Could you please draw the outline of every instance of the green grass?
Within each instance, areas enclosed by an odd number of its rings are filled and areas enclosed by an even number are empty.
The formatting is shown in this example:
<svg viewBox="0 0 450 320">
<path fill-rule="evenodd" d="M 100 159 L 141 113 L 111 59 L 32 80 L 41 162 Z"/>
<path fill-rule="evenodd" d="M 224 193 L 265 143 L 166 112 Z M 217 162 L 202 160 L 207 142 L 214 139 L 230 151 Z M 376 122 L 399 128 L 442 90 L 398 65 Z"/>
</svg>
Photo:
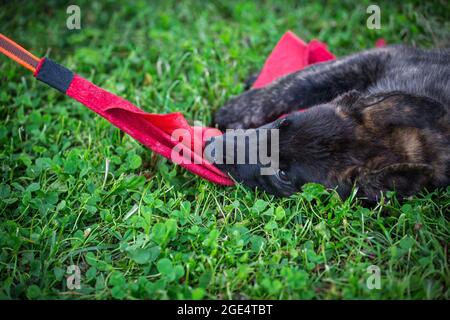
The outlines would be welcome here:
<svg viewBox="0 0 450 320">
<path fill-rule="evenodd" d="M 215 186 L 156 156 L 83 106 L 38 82 L 23 69 L 4 57 L 0 57 L 0 164 L 0 297 L 5 299 L 26 298 L 151 299 L 184 298 L 191 299 L 278 298 L 448 299 L 450 281 L 448 259 L 450 189 L 425 193 L 400 204 L 392 193 L 374 207 L 366 208 L 356 199 L 340 200 L 334 192 L 312 183 L 291 198 L 277 199 L 259 191 Z M 210 123 L 212 114 L 230 97 L 242 91 L 245 77 L 260 67 L 273 46 L 288 28 L 307 40 L 315 37 L 326 42 L 335 54 L 342 55 L 373 47 L 375 40 L 383 36 L 389 44 L 402 42 L 426 47 L 449 45 L 449 12 L 444 1 L 395 4 L 391 1 L 381 4 L 382 30 L 368 30 L 365 26 L 367 5 L 333 0 L 324 6 L 315 1 L 271 2 L 225 2 L 163 1 L 148 6 L 144 1 L 118 3 L 87 1 L 82 5 L 82 30 L 72 32 L 65 27 L 66 6 L 57 1 L 31 2 L 3 4 L 0 13 L 1 30 L 37 55 L 46 54 L 101 86 L 126 98 L 147 111 L 160 113 L 182 111 L 188 119 Z M 68 290 L 66 268 L 77 264 L 82 274 L 80 290 Z M 381 290 L 369 290 L 366 285 L 369 265 L 379 266 L 381 274 Z M 108 159 L 111 164 L 105 178 L 105 164 Z"/>
</svg>

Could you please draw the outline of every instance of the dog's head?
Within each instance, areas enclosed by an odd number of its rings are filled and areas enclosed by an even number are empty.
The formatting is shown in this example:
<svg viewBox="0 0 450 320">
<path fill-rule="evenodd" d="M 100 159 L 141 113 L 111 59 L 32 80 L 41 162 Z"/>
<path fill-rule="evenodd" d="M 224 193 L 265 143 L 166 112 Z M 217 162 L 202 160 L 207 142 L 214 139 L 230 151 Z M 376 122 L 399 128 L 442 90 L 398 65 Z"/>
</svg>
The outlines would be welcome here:
<svg viewBox="0 0 450 320">
<path fill-rule="evenodd" d="M 257 129 L 244 132 L 229 132 L 211 141 L 208 146 L 212 153 L 209 157 L 220 169 L 227 172 L 235 179 L 250 187 L 257 187 L 275 195 L 287 196 L 299 190 L 302 185 L 308 182 L 320 183 L 329 188 L 335 188 L 342 197 L 346 198 L 355 184 L 358 188 L 360 195 L 370 200 L 377 200 L 381 192 L 394 189 L 402 197 L 416 193 L 428 185 L 436 173 L 430 157 L 436 150 L 439 130 L 445 110 L 440 104 L 430 99 L 399 93 L 379 94 L 363 97 L 357 91 L 351 91 L 329 103 L 311 108 L 303 112 L 296 112 Z"/>
</svg>

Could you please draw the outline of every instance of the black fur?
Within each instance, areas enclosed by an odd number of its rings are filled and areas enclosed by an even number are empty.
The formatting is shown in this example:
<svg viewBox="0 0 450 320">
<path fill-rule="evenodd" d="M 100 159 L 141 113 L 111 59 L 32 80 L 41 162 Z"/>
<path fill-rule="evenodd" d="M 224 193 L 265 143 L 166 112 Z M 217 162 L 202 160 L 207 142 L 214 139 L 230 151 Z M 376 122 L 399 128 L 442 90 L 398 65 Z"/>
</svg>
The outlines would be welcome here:
<svg viewBox="0 0 450 320">
<path fill-rule="evenodd" d="M 280 179 L 280 175 L 261 176 L 258 169 L 261 165 L 233 164 L 216 165 L 250 187 L 258 187 L 276 195 L 290 195 L 307 182 L 316 182 L 337 190 L 343 197 L 347 196 L 353 185 L 358 186 L 360 195 L 376 201 L 382 192 L 395 189 L 401 197 L 414 194 L 425 188 L 448 186 L 450 179 L 450 50 L 444 49 L 426 50 L 402 46 L 391 46 L 370 50 L 329 62 L 314 65 L 280 79 L 265 88 L 250 90 L 232 99 L 215 114 L 214 120 L 220 129 L 257 128 L 262 126 L 266 128 L 279 127 L 281 120 L 277 120 L 281 115 L 289 113 L 280 129 L 280 165 L 284 179 Z M 302 108 L 309 108 L 304 112 L 293 112 Z M 228 139 L 226 135 L 218 139 Z"/>
</svg>

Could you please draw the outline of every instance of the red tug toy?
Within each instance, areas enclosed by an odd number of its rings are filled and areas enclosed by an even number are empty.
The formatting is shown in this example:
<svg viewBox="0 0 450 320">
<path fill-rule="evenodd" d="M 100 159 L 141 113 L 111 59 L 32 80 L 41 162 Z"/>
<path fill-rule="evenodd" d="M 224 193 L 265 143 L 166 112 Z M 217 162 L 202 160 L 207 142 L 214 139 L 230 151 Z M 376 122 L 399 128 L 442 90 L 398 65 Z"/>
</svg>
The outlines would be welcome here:
<svg viewBox="0 0 450 320">
<path fill-rule="evenodd" d="M 165 114 L 157 114 L 147 113 L 140 109 L 130 102 L 95 85 L 77 74 L 47 58 L 38 58 L 4 35 L 0 34 L 0 51 L 7 56 L 33 72 L 36 78 L 83 104 L 138 141 L 155 152 L 173 161 L 172 152 L 175 147 L 182 149 L 182 156 L 186 161 L 182 159 L 175 162 L 195 174 L 217 184 L 229 186 L 235 184 L 228 176 L 202 157 L 204 144 L 208 138 L 222 134 L 218 129 L 203 127 L 191 127 L 180 112 Z M 313 40 L 307 44 L 288 30 L 277 44 L 266 61 L 262 70 L 253 87 L 258 88 L 264 87 L 276 79 L 287 74 L 298 71 L 311 64 L 331 60 L 335 58 L 327 49 L 325 44 L 317 40 Z M 188 143 L 173 138 L 173 132 L 178 129 L 186 130 L 193 139 Z"/>
</svg>

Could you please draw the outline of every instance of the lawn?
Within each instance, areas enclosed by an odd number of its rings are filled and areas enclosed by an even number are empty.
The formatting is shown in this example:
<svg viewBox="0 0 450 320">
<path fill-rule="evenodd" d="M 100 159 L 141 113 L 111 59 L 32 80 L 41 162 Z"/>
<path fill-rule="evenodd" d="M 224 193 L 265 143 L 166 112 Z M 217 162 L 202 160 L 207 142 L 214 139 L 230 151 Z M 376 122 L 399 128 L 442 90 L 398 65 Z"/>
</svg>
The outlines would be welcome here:
<svg viewBox="0 0 450 320">
<path fill-rule="evenodd" d="M 313 184 L 306 185 L 297 195 L 282 199 L 240 187 L 220 187 L 207 182 L 154 154 L 83 106 L 37 81 L 21 67 L 1 55 L 0 60 L 0 164 L 0 297 L 4 299 L 28 298 L 77 299 L 281 299 L 449 299 L 450 278 L 448 257 L 450 188 L 421 194 L 400 204 L 392 192 L 375 206 L 367 208 L 354 196 L 342 202 L 335 192 Z M 366 25 L 368 1 L 330 1 L 325 6 L 316 1 L 266 1 L 260 2 L 214 1 L 153 1 L 151 5 L 143 1 L 78 1 L 81 11 L 81 30 L 67 30 L 67 5 L 60 1 L 12 2 L 0 8 L 1 32 L 11 37 L 38 56 L 47 55 L 104 88 L 122 96 L 149 112 L 165 113 L 181 110 L 188 119 L 210 124 L 213 113 L 232 96 L 242 92 L 244 78 L 260 68 L 273 46 L 285 31 L 290 29 L 306 40 L 317 38 L 327 43 L 331 51 L 339 56 L 373 47 L 376 40 L 383 37 L 388 43 L 406 43 L 428 47 L 449 45 L 450 16 L 446 1 L 381 2 L 381 30 L 369 30 Z M 80 271 L 80 289 L 72 288 L 69 266 Z M 380 272 L 380 289 L 370 287 L 371 278 L 370 265 Z"/>
</svg>

